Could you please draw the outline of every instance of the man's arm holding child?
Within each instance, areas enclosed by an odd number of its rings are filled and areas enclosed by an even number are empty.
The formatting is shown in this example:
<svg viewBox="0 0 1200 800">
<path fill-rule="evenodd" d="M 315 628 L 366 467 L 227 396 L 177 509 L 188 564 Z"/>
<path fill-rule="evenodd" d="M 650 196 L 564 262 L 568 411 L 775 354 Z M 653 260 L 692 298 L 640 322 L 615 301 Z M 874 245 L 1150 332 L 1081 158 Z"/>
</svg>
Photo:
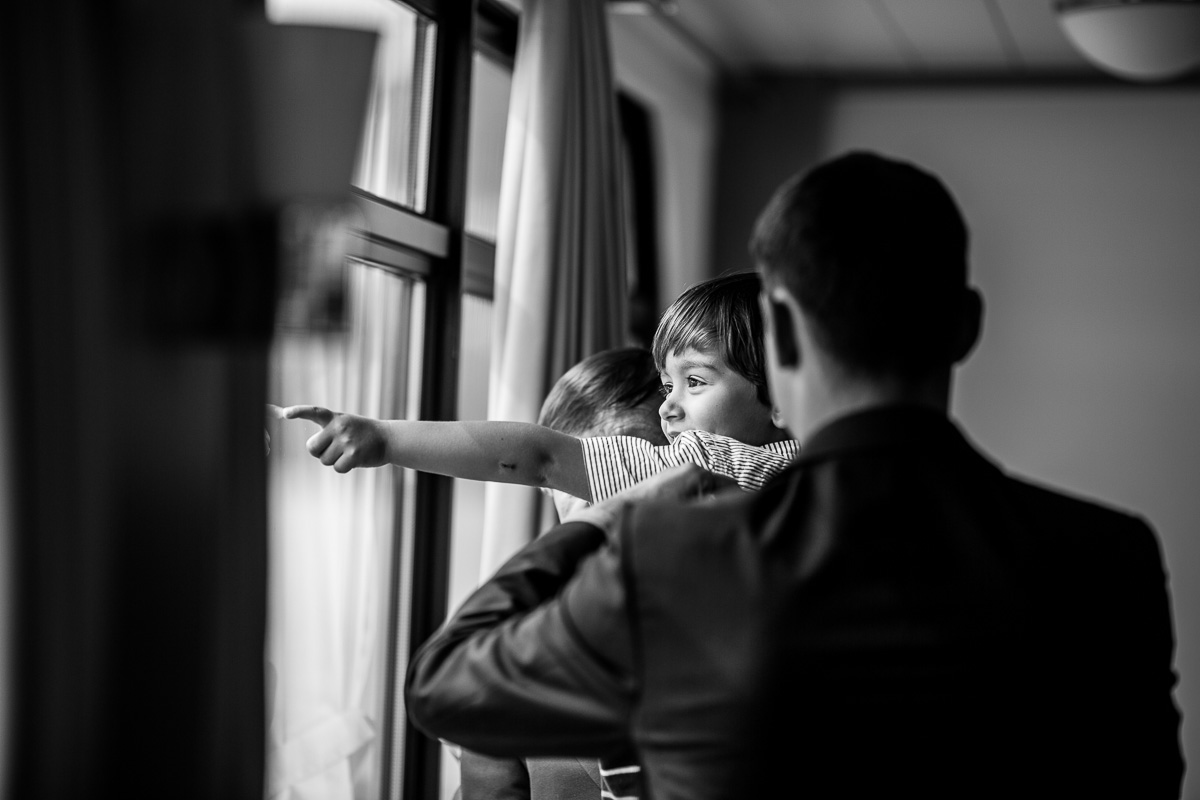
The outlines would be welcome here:
<svg viewBox="0 0 1200 800">
<path fill-rule="evenodd" d="M 387 464 L 459 478 L 508 483 L 555 489 L 592 501 L 581 445 L 578 438 L 532 423 L 493 421 L 439 421 L 383 420 L 331 411 L 323 407 L 299 405 L 283 408 L 271 406 L 271 412 L 281 419 L 306 419 L 322 427 L 306 442 L 309 453 L 342 474 L 358 467 L 379 467 Z"/>
<path fill-rule="evenodd" d="M 663 472 L 587 509 L 525 546 L 458 607 L 454 615 L 410 658 L 405 687 L 409 717 L 420 730 L 479 752 L 501 755 L 530 754 L 592 756 L 625 746 L 638 687 L 636 641 L 629 623 L 627 576 L 621 550 L 622 530 L 630 525 L 639 505 L 652 502 L 703 503 L 734 482 L 689 463 Z"/>
</svg>

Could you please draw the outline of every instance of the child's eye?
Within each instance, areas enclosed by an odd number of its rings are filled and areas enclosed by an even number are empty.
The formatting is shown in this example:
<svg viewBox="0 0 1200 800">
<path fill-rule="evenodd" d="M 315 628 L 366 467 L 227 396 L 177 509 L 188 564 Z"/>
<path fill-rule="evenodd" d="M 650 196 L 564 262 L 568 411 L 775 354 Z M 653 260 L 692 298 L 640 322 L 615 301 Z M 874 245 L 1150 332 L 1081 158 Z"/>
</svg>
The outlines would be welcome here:
<svg viewBox="0 0 1200 800">
<path fill-rule="evenodd" d="M 696 388 L 700 386 L 705 385 L 704 381 L 696 377 L 691 377 L 691 376 L 687 378 L 689 388 Z"/>
<path fill-rule="evenodd" d="M 672 384 L 662 384 L 658 389 L 659 395 L 664 398 L 668 397 L 671 392 L 672 388 Z"/>
</svg>

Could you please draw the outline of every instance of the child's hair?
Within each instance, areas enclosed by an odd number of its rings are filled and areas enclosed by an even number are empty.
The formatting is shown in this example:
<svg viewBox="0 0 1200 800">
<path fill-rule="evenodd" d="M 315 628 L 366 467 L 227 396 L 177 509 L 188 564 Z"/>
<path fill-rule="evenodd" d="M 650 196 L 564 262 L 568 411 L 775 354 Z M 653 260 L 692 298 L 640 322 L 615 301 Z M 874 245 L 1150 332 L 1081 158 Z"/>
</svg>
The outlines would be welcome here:
<svg viewBox="0 0 1200 800">
<path fill-rule="evenodd" d="M 626 347 L 601 351 L 580 361 L 560 377 L 548 394 L 542 406 L 538 421 L 540 425 L 574 436 L 633 435 L 665 443 L 656 412 L 643 406 L 648 397 L 657 397 L 660 386 L 660 373 L 650 352 L 641 347 Z"/>
<path fill-rule="evenodd" d="M 655 364 L 661 370 L 668 354 L 677 354 L 689 348 L 718 354 L 729 367 L 756 386 L 758 400 L 768 407 L 771 403 L 767 387 L 763 339 L 764 334 L 759 298 L 762 280 L 757 272 L 737 272 L 699 283 L 684 291 L 663 314 L 654 335 L 652 350 Z"/>
</svg>

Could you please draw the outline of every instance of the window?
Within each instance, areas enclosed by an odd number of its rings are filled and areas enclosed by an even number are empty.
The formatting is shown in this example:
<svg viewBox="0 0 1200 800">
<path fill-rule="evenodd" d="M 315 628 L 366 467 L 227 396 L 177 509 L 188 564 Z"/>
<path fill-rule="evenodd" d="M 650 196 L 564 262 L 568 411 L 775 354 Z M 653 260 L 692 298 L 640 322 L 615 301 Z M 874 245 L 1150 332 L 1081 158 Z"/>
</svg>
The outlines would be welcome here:
<svg viewBox="0 0 1200 800">
<path fill-rule="evenodd" d="M 300 325 L 276 331 L 272 357 L 271 402 L 322 404 L 335 410 L 379 417 L 433 419 L 486 417 L 493 267 L 506 122 L 517 27 L 516 14 L 496 0 L 264 0 L 269 18 L 277 22 L 364 27 L 382 32 L 366 121 L 354 174 L 354 234 L 342 281 L 345 302 L 333 325 Z M 303 445 L 316 426 L 289 422 L 272 441 L 270 484 L 271 571 L 268 691 L 272 690 L 269 797 L 291 786 L 335 787 L 356 800 L 431 800 L 449 797 L 458 784 L 457 762 L 436 743 L 411 731 L 401 693 L 411 643 L 423 641 L 478 580 L 482 484 L 389 469 L 338 474 L 312 460 Z M 648 343 L 657 309 L 653 292 L 656 269 L 649 117 L 629 98 L 622 100 L 632 243 L 630 283 L 642 296 L 640 339 Z M 322 226 L 300 226 L 296 230 L 319 247 Z"/>
<path fill-rule="evenodd" d="M 655 210 L 656 194 L 653 120 L 646 107 L 626 93 L 618 92 L 618 101 L 622 139 L 622 166 L 624 174 L 627 244 L 626 259 L 630 297 L 630 324 L 632 338 L 636 343 L 649 348 L 660 312 L 657 287 L 658 265 L 657 223 Z"/>
<path fill-rule="evenodd" d="M 397 639 L 403 638 L 405 604 L 393 610 L 390 589 L 395 569 L 411 562 L 413 475 L 391 470 L 357 470 L 343 476 L 315 462 L 304 447 L 316 425 L 292 422 L 278 426 L 269 460 L 269 495 L 268 798 L 292 788 L 320 793 L 319 787 L 336 787 L 356 798 L 380 798 L 387 722 L 389 622 L 399 627 Z M 383 418 L 415 418 L 421 369 L 424 285 L 417 277 L 354 258 L 347 265 L 346 330 L 337 333 L 282 329 L 276 333 L 271 356 L 270 396 Z"/>
<path fill-rule="evenodd" d="M 367 28 L 380 33 L 362 141 L 352 179 L 353 210 L 302 200 L 292 233 L 308 251 L 320 251 L 330 226 L 303 224 L 329 214 L 350 215 L 354 232 L 337 290 L 325 287 L 330 298 L 308 298 L 285 309 L 273 340 L 270 382 L 271 401 L 283 404 L 312 403 L 340 411 L 387 418 L 450 418 L 455 383 L 440 367 L 453 362 L 461 265 L 462 192 L 453 189 L 465 181 L 465 109 L 453 102 L 470 74 L 470 3 L 463 0 L 265 0 L 266 13 L 273 22 Z M 289 789 L 366 800 L 421 797 L 437 759 L 436 744 L 409 733 L 401 687 L 411 641 L 421 640 L 444 615 L 445 553 L 448 549 L 449 487 L 445 479 L 388 469 L 338 474 L 314 461 L 303 445 L 318 428 L 307 422 L 287 422 L 274 431 L 269 464 L 270 591 L 267 669 L 269 704 L 268 797 L 284 797 Z M 334 309 L 328 320 L 306 308 Z"/>
<path fill-rule="evenodd" d="M 512 64 L 501 62 L 482 52 L 476 52 L 473 59 L 467 182 L 466 232 L 479 239 L 494 244 L 496 238 L 507 115 L 512 82 Z"/>
<path fill-rule="evenodd" d="M 492 283 L 504 142 L 511 83 L 511 61 L 499 60 L 489 53 L 477 51 L 473 58 L 465 227 L 467 235 L 464 247 L 464 284 L 459 372 L 457 419 L 483 419 L 487 417 L 492 316 Z M 478 585 L 485 484 L 475 481 L 455 480 L 453 491 L 451 550 L 447 608 L 453 608 Z M 448 800 L 460 783 L 457 761 L 447 751 L 443 752 L 439 797 Z"/>
<path fill-rule="evenodd" d="M 437 27 L 431 19 L 406 6 L 390 0 L 266 0 L 267 15 L 271 22 L 361 28 L 376 31 L 380 34 L 362 141 L 352 181 L 353 185 L 370 194 L 421 214 L 425 212 L 429 169 L 433 68 Z"/>
<path fill-rule="evenodd" d="M 511 82 L 511 64 L 500 63 L 488 55 L 477 51 L 473 58 L 466 213 L 465 222 L 467 238 L 464 254 L 467 275 L 462 302 L 463 324 L 460 349 L 458 419 L 483 419 L 487 418 L 492 314 L 492 280 L 504 139 Z M 448 605 L 453 608 L 479 583 L 479 557 L 483 524 L 484 484 L 474 481 L 455 481 L 454 490 L 451 570 Z"/>
</svg>

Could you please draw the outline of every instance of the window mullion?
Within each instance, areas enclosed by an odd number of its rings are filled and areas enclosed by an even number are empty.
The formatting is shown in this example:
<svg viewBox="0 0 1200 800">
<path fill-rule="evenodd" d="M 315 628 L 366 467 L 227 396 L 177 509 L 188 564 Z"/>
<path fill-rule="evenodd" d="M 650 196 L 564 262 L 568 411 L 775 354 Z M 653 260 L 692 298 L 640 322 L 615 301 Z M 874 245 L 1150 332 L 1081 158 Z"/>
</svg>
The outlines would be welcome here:
<svg viewBox="0 0 1200 800">
<path fill-rule="evenodd" d="M 463 231 L 465 217 L 470 88 L 474 29 L 474 0 L 446 0 L 430 11 L 440 26 L 434 76 L 434 100 L 430 150 L 429 217 L 449 231 L 445 259 L 429 277 L 423 361 L 424 369 L 420 414 L 423 419 L 454 419 L 457 407 L 457 383 L 461 314 Z M 423 472 L 417 476 L 415 523 L 417 535 L 413 550 L 409 653 L 426 640 L 445 619 L 450 557 L 452 479 Z M 440 743 L 417 732 L 407 719 L 391 721 L 395 725 L 406 725 L 403 785 L 404 800 L 437 800 L 440 787 Z M 396 678 L 390 685 L 400 689 L 405 665 L 396 664 Z M 418 8 L 429 3 L 412 3 Z"/>
</svg>

